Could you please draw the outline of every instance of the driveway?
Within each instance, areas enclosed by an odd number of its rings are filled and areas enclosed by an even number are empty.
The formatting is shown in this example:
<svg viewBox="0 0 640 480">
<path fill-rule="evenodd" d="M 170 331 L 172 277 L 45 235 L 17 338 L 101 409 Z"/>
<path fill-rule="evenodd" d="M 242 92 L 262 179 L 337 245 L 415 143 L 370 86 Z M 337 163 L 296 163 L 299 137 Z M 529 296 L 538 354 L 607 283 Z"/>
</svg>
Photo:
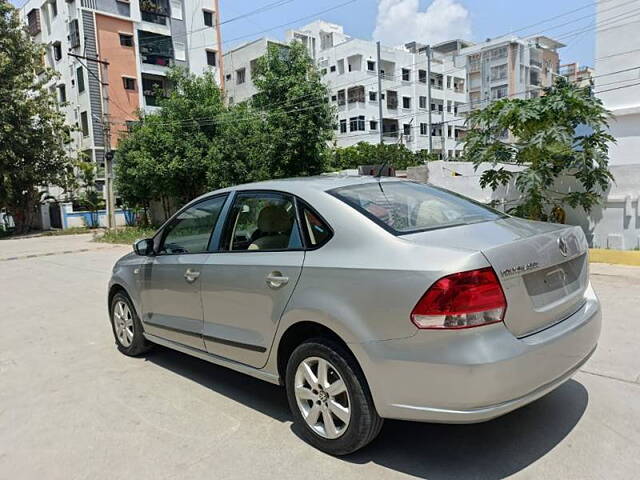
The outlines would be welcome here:
<svg viewBox="0 0 640 480">
<path fill-rule="evenodd" d="M 280 388 L 166 349 L 158 349 L 144 358 L 130 359 L 115 350 L 106 312 L 106 285 L 113 262 L 131 248 L 92 244 L 87 236 L 23 239 L 19 246 L 0 240 L 0 258 L 20 258 L 0 261 L 0 478 L 23 479 L 167 479 L 171 478 L 254 479 L 493 478 L 512 475 L 523 478 L 637 478 L 640 466 L 640 268 L 592 265 L 592 279 L 604 307 L 604 329 L 598 351 L 573 380 L 533 404 L 494 421 L 475 425 L 431 425 L 388 420 L 375 443 L 348 458 L 334 458 L 316 451 L 301 441 L 292 427 L 285 396 Z"/>
</svg>

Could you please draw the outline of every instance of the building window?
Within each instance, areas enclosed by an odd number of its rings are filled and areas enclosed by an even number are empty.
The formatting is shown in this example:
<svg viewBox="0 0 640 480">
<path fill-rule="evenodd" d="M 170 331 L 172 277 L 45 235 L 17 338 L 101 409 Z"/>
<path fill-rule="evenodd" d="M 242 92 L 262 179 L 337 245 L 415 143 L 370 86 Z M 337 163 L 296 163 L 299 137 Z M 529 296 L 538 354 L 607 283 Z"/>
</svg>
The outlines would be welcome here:
<svg viewBox="0 0 640 480">
<path fill-rule="evenodd" d="M 447 127 L 447 135 L 450 139 L 452 136 L 452 128 L 449 124 Z"/>
<path fill-rule="evenodd" d="M 82 66 L 78 67 L 77 66 L 76 74 L 77 78 L 78 92 L 80 93 L 84 92 L 85 88 L 84 75 Z"/>
<path fill-rule="evenodd" d="M 490 73 L 490 77 L 491 81 L 496 81 L 503 80 L 507 78 L 507 64 L 502 64 L 504 65 L 500 65 L 492 67 L 491 68 Z"/>
<path fill-rule="evenodd" d="M 348 103 L 363 103 L 365 100 L 365 90 L 364 86 L 356 86 L 348 89 L 347 92 Z"/>
<path fill-rule="evenodd" d="M 398 105 L 398 99 L 397 92 L 392 90 L 387 90 L 387 108 L 390 109 L 397 109 Z"/>
<path fill-rule="evenodd" d="M 491 88 L 491 99 L 494 100 L 500 99 L 506 97 L 508 93 L 508 87 L 507 85 L 504 85 L 500 86 Z"/>
<path fill-rule="evenodd" d="M 502 46 L 491 50 L 491 59 L 493 60 L 497 59 L 506 58 L 508 54 L 508 50 L 507 46 Z"/>
<path fill-rule="evenodd" d="M 134 46 L 133 39 L 133 35 L 128 33 L 119 33 L 119 38 L 121 47 L 122 46 L 128 47 L 132 47 Z"/>
<path fill-rule="evenodd" d="M 370 130 L 377 130 L 378 128 L 378 122 L 374 120 L 371 120 L 370 123 Z"/>
<path fill-rule="evenodd" d="M 372 101 L 376 101 L 377 99 L 377 92 L 373 91 L 369 91 L 369 100 Z"/>
<path fill-rule="evenodd" d="M 64 103 L 67 101 L 66 90 L 66 86 L 63 84 L 58 86 L 59 97 L 59 101 L 60 103 Z"/>
<path fill-rule="evenodd" d="M 217 60 L 216 55 L 217 57 L 216 51 L 212 50 L 206 50 L 206 53 L 207 65 L 212 66 L 216 66 L 217 62 Z"/>
<path fill-rule="evenodd" d="M 322 76 L 325 76 L 328 72 L 326 68 L 322 68 L 320 72 Z"/>
<path fill-rule="evenodd" d="M 333 102 L 337 102 L 337 95 L 332 95 L 331 97 L 331 101 Z"/>
<path fill-rule="evenodd" d="M 419 78 L 418 79 L 420 83 L 427 83 L 427 72 L 424 70 L 419 70 L 418 73 Z"/>
<path fill-rule="evenodd" d="M 370 60 L 368 60 L 367 63 L 367 70 L 370 71 L 375 71 L 375 62 Z"/>
<path fill-rule="evenodd" d="M 425 96 L 420 96 L 419 99 L 419 108 L 424 109 L 428 108 L 427 107 L 427 97 Z"/>
<path fill-rule="evenodd" d="M 406 137 L 407 136 L 411 135 L 411 125 L 409 124 L 403 124 L 403 133 Z"/>
<path fill-rule="evenodd" d="M 452 109 L 452 103 L 449 99 L 447 102 L 447 112 L 450 113 L 451 113 Z"/>
<path fill-rule="evenodd" d="M 402 107 L 405 109 L 410 109 L 411 107 L 411 98 L 409 97 L 402 97 Z"/>
<path fill-rule="evenodd" d="M 29 12 L 27 16 L 28 30 L 29 34 L 33 36 L 37 35 L 41 30 L 39 11 L 39 9 L 35 8 Z"/>
<path fill-rule="evenodd" d="M 212 27 L 213 27 L 213 14 L 212 12 L 207 10 L 203 10 L 203 14 L 204 22 L 205 26 Z"/>
<path fill-rule="evenodd" d="M 359 116 L 357 117 L 352 117 L 349 119 L 349 123 L 350 131 L 364 131 L 365 129 L 365 117 L 363 116 Z"/>
<path fill-rule="evenodd" d="M 342 119 L 340 120 L 339 129 L 340 133 L 346 133 L 347 131 L 347 123 L 346 119 Z"/>
<path fill-rule="evenodd" d="M 446 75 L 446 88 L 449 89 L 451 88 L 451 76 Z"/>
<path fill-rule="evenodd" d="M 123 77 L 123 85 L 125 90 L 136 90 L 136 81 L 134 78 L 128 77 Z"/>
<path fill-rule="evenodd" d="M 58 42 L 53 43 L 52 47 L 53 49 L 53 55 L 56 61 L 60 61 L 62 58 L 62 49 L 61 42 L 57 41 Z"/>
<path fill-rule="evenodd" d="M 226 81 L 230 81 L 232 79 L 232 75 L 230 74 L 226 74 L 225 77 Z"/>
<path fill-rule="evenodd" d="M 236 84 L 241 84 L 245 83 L 246 71 L 245 67 L 240 69 L 236 70 Z"/>
<path fill-rule="evenodd" d="M 405 81 L 410 81 L 410 70 L 405 68 L 403 68 L 402 71 L 402 80 Z"/>
<path fill-rule="evenodd" d="M 345 105 L 346 103 L 346 95 L 345 90 L 339 90 L 337 93 L 337 102 L 339 106 Z"/>
<path fill-rule="evenodd" d="M 71 48 L 76 48 L 80 46 L 80 39 L 78 19 L 74 19 L 69 22 L 69 39 Z"/>
<path fill-rule="evenodd" d="M 428 133 L 428 124 L 426 123 L 420 123 L 420 135 L 427 135 Z"/>
<path fill-rule="evenodd" d="M 336 67 L 337 66 L 333 65 L 330 67 L 330 71 L 332 72 L 336 72 Z"/>
<path fill-rule="evenodd" d="M 86 111 L 85 112 L 81 112 L 81 128 L 83 136 L 85 137 L 89 136 L 89 132 L 88 115 Z"/>
</svg>

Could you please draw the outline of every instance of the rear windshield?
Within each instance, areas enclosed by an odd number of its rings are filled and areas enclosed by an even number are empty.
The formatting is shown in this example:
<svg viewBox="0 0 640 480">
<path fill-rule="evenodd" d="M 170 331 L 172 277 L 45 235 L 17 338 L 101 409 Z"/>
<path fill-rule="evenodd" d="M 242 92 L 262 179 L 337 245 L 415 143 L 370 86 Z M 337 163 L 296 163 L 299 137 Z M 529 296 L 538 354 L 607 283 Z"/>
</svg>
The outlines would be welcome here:
<svg viewBox="0 0 640 480">
<path fill-rule="evenodd" d="M 446 191 L 426 185 L 407 181 L 394 181 L 392 182 L 374 182 L 338 188 L 329 192 L 385 228 L 396 234 L 404 234 L 433 229 L 495 220 L 504 217 L 501 213 L 473 201 Z"/>
</svg>

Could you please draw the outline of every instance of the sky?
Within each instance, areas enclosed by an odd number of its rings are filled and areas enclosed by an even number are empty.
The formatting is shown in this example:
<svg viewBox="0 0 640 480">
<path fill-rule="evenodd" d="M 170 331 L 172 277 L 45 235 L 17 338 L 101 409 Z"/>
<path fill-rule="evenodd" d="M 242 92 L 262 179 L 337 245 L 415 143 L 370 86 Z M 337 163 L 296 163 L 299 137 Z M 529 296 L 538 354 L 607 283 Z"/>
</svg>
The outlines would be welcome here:
<svg viewBox="0 0 640 480">
<path fill-rule="evenodd" d="M 262 36 L 283 39 L 285 30 L 306 24 L 317 18 L 343 25 L 345 33 L 354 37 L 379 40 L 385 45 L 394 46 L 414 40 L 424 43 L 436 43 L 454 38 L 461 38 L 479 42 L 513 32 L 520 36 L 539 34 L 560 38 L 567 46 L 560 50 L 561 63 L 578 62 L 582 65 L 594 65 L 595 37 L 593 27 L 595 20 L 595 1 L 588 0 L 390 0 L 282 0 L 274 8 L 235 20 L 234 18 L 275 3 L 274 0 L 219 0 L 221 15 L 222 29 L 224 48 L 231 48 L 239 44 Z M 277 29 L 272 28 L 290 23 Z"/>
<path fill-rule="evenodd" d="M 513 32 L 520 36 L 542 34 L 559 39 L 568 46 L 560 50 L 561 63 L 578 62 L 582 65 L 593 65 L 595 42 L 593 27 L 595 20 L 595 1 L 589 0 L 337 0 L 219 0 L 222 26 L 223 50 L 263 36 L 284 40 L 284 32 L 288 29 L 299 27 L 316 19 L 342 24 L 347 35 L 360 38 L 380 40 L 384 45 L 395 46 L 415 40 L 424 43 L 435 43 L 454 38 L 468 39 L 478 42 Z M 21 5 L 25 0 L 11 0 L 14 5 Z M 250 14 L 261 7 L 261 12 Z"/>
</svg>

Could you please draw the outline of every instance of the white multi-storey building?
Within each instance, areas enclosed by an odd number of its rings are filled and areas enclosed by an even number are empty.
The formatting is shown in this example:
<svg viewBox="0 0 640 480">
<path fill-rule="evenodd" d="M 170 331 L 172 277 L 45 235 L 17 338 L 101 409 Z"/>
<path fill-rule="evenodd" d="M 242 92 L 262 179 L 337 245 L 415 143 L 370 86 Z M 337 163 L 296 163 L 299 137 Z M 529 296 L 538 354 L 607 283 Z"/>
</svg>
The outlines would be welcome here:
<svg viewBox="0 0 640 480">
<path fill-rule="evenodd" d="M 490 102 L 504 97 L 515 98 L 531 98 L 540 95 L 542 88 L 553 85 L 555 75 L 559 75 L 559 57 L 557 51 L 563 44 L 545 36 L 522 38 L 514 36 L 507 36 L 494 39 L 465 48 L 460 51 L 455 63 L 466 66 L 466 75 L 470 109 L 484 107 Z"/>
<path fill-rule="evenodd" d="M 222 84 L 224 80 L 221 67 L 219 23 L 218 0 L 30 0 L 21 8 L 20 13 L 33 40 L 46 46 L 44 63 L 60 75 L 51 82 L 49 87 L 56 92 L 68 123 L 78 127 L 69 146 L 70 151 L 84 152 L 86 157 L 97 164 L 99 180 L 103 175 L 105 140 L 105 117 L 102 84 L 107 83 L 111 148 L 116 149 L 120 137 L 127 129 L 127 123 L 136 120 L 138 110 L 154 110 L 156 103 L 156 88 L 167 89 L 166 74 L 171 65 L 181 65 L 198 74 L 210 68 Z M 106 69 L 96 59 L 109 62 Z"/>
<path fill-rule="evenodd" d="M 381 128 L 385 143 L 402 143 L 413 151 L 429 149 L 429 137 L 433 152 L 447 159 L 461 156 L 463 146 L 464 120 L 457 111 L 466 101 L 465 70 L 454 65 L 452 54 L 471 44 L 458 40 L 432 46 L 431 77 L 427 75 L 427 47 L 413 42 L 402 48 L 381 48 L 381 65 L 377 65 L 376 42 L 349 37 L 344 32 L 342 26 L 321 21 L 317 21 L 298 29 L 287 32 L 286 40 L 302 41 L 317 64 L 330 91 L 330 96 L 338 111 L 336 144 L 341 147 L 363 142 L 378 143 Z M 225 53 L 225 64 L 227 69 L 226 86 L 228 98 L 236 102 L 248 99 L 256 92 L 252 82 L 252 74 L 255 61 L 265 53 L 270 43 L 285 44 L 267 39 L 259 39 Z M 382 78 L 382 91 L 378 92 L 377 77 L 379 68 Z M 383 105 L 383 117 L 379 119 L 378 104 L 380 98 Z M 429 83 L 432 89 L 430 103 L 428 93 Z"/>
</svg>

